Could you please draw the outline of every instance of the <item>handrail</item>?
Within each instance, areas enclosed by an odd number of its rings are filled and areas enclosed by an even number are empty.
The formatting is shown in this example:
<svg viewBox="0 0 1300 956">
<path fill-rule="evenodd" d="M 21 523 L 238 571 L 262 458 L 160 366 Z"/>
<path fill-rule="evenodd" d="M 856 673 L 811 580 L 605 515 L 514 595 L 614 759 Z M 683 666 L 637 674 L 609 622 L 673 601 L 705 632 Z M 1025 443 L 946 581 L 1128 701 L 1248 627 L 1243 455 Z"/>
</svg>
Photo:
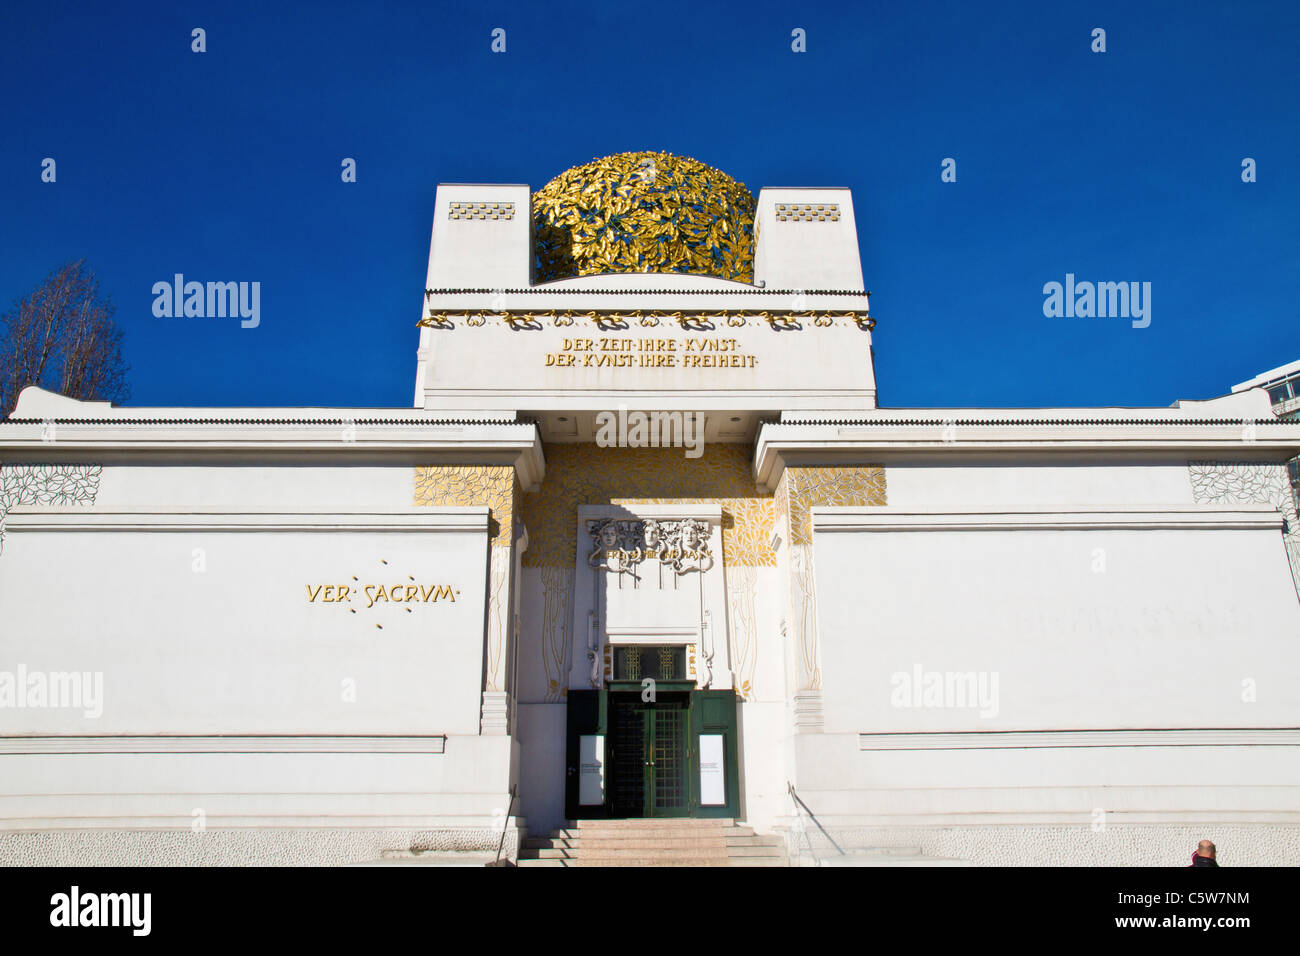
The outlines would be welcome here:
<svg viewBox="0 0 1300 956">
<path fill-rule="evenodd" d="M 836 842 L 821 824 L 806 803 L 801 799 L 792 783 L 787 781 L 788 793 L 797 804 L 805 810 L 808 816 L 840 855 L 845 856 L 845 852 Z M 811 839 L 807 839 L 809 850 L 815 862 L 817 858 L 816 852 L 812 846 Z"/>
<path fill-rule="evenodd" d="M 500 860 L 505 838 L 506 831 L 516 797 L 517 791 L 517 785 L 513 784 L 509 788 L 510 799 L 505 817 L 504 816 L 501 835 L 495 861 L 493 865 L 500 866 Z"/>
</svg>

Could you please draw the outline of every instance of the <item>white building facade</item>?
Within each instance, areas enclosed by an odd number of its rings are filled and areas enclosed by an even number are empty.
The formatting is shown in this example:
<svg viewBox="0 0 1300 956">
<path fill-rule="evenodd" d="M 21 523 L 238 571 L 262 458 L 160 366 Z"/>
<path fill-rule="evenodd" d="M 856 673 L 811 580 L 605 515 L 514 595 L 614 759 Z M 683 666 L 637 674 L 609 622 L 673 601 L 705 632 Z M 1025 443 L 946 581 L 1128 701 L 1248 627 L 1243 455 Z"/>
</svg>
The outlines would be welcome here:
<svg viewBox="0 0 1300 956">
<path fill-rule="evenodd" d="M 792 861 L 819 862 L 875 848 L 916 847 L 927 857 L 993 864 L 1183 863 L 1200 837 L 1214 839 L 1224 864 L 1300 864 L 1300 525 L 1285 463 L 1300 451 L 1300 423 L 1279 419 L 1261 387 L 1158 409 L 889 409 L 876 406 L 872 328 L 848 189 L 745 188 L 696 162 L 652 153 L 614 156 L 569 171 L 535 195 L 523 184 L 438 187 L 412 409 L 115 408 L 27 389 L 0 435 L 0 863 L 344 863 L 402 850 L 515 851 L 520 837 L 589 817 L 729 817 L 786 837 Z"/>
</svg>

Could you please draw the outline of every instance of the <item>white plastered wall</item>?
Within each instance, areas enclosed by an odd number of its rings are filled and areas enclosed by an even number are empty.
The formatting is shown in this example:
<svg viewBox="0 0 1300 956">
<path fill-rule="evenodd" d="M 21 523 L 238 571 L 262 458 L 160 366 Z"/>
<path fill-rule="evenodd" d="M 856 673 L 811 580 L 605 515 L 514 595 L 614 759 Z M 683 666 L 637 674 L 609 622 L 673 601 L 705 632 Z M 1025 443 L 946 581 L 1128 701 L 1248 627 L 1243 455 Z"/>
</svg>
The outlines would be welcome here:
<svg viewBox="0 0 1300 956">
<path fill-rule="evenodd" d="M 1294 755 L 1295 700 L 1300 699 L 1300 612 L 1282 541 L 1282 516 L 1267 505 L 1196 506 L 1184 463 L 1103 466 L 969 467 L 887 466 L 890 506 L 871 509 L 815 509 L 817 590 L 827 732 L 796 737 L 798 788 L 815 812 L 844 827 L 980 824 L 1088 827 L 1101 809 L 1112 823 L 1295 823 L 1300 774 Z M 975 675 L 997 694 L 973 705 L 951 694 L 927 700 L 906 690 L 930 675 Z"/>
<path fill-rule="evenodd" d="M 227 466 L 182 463 L 104 467 L 93 506 L 17 506 L 9 510 L 0 570 L 0 671 L 98 674 L 102 690 L 98 716 L 67 706 L 0 708 L 0 819 L 6 828 L 189 827 L 194 810 L 202 809 L 208 827 L 492 827 L 510 783 L 513 740 L 479 735 L 489 518 L 483 507 L 413 507 L 411 466 Z"/>
</svg>

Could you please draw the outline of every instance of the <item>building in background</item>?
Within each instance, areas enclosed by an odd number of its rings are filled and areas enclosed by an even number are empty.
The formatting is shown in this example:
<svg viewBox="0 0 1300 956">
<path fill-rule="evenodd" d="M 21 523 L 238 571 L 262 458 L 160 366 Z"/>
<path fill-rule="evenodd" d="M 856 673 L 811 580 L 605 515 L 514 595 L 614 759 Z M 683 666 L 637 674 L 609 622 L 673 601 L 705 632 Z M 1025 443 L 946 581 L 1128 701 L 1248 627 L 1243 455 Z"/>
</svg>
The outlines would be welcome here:
<svg viewBox="0 0 1300 956">
<path fill-rule="evenodd" d="M 437 189 L 411 409 L 118 408 L 27 389 L 0 431 L 0 609 L 0 863 L 341 863 L 405 853 L 507 854 L 572 822 L 624 818 L 745 822 L 797 862 L 963 861 L 990 864 L 1177 864 L 1204 837 L 1232 864 L 1300 864 L 1300 532 L 1284 465 L 1300 451 L 1300 423 L 1279 419 L 1263 387 L 1161 408 L 879 408 L 853 197 L 840 188 L 763 188 L 756 197 L 722 172 L 681 157 L 639 152 L 569 169 L 534 195 L 526 185 L 443 185 Z M 730 859 L 730 848 L 686 843 L 702 860 Z"/>
<path fill-rule="evenodd" d="M 1288 364 L 1263 373 L 1233 388 L 1234 393 L 1262 387 L 1269 395 L 1275 415 L 1279 418 L 1292 421 L 1300 419 L 1300 360 Z M 1300 458 L 1294 458 L 1288 464 L 1289 475 L 1298 506 L 1300 508 Z"/>
</svg>

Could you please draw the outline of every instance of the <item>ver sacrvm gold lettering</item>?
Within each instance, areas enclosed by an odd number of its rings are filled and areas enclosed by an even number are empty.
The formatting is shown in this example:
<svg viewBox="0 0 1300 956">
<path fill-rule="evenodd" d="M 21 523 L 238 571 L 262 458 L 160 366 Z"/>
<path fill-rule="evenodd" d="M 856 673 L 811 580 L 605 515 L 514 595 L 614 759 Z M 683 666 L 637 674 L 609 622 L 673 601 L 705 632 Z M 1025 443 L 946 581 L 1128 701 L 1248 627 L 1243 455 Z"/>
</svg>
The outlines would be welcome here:
<svg viewBox="0 0 1300 956">
<path fill-rule="evenodd" d="M 358 604 L 364 600 L 364 607 L 368 609 L 380 603 L 414 604 L 448 602 L 455 603 L 459 591 L 448 584 L 422 584 L 399 583 L 395 584 L 340 585 L 306 584 L 308 604 L 352 603 L 355 592 Z"/>
</svg>

